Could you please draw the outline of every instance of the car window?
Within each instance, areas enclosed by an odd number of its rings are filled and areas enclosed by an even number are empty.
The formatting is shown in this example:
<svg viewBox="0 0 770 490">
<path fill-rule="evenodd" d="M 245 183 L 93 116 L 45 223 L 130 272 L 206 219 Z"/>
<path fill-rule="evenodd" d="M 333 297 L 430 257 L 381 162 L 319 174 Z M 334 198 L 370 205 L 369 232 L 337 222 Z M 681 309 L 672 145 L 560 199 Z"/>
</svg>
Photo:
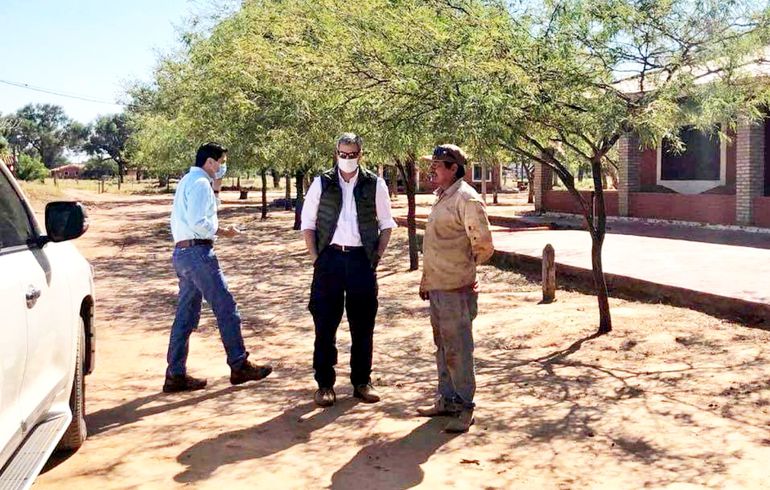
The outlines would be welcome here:
<svg viewBox="0 0 770 490">
<path fill-rule="evenodd" d="M 24 205 L 20 198 L 5 175 L 0 171 L 0 249 L 10 247 L 21 245 L 25 245 L 29 239 L 34 237 L 34 232 Z"/>
</svg>

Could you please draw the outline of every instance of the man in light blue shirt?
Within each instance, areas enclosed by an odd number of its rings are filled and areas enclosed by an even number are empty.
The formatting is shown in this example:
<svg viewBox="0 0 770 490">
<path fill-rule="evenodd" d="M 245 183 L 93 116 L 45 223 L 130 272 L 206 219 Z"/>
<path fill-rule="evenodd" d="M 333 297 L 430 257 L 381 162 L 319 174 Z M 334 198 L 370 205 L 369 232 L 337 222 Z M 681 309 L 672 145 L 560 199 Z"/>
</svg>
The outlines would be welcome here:
<svg viewBox="0 0 770 490">
<path fill-rule="evenodd" d="M 248 356 L 241 332 L 241 319 L 234 299 L 227 286 L 225 278 L 213 249 L 214 242 L 218 236 L 231 238 L 241 232 L 231 226 L 219 228 L 217 216 L 217 203 L 212 187 L 213 180 L 222 178 L 226 169 L 227 149 L 216 143 L 207 143 L 198 148 L 195 164 L 180 181 L 175 194 L 171 218 L 171 229 L 175 244 L 173 262 L 179 281 L 179 299 L 176 315 L 171 330 L 167 359 L 168 365 L 163 391 L 167 393 L 203 389 L 208 382 L 204 379 L 195 378 L 187 374 L 186 363 L 189 350 L 189 336 L 198 325 L 203 297 L 210 304 L 215 315 L 231 372 L 230 380 L 233 385 L 264 378 L 273 371 L 270 365 L 256 365 L 247 360 Z"/>
</svg>

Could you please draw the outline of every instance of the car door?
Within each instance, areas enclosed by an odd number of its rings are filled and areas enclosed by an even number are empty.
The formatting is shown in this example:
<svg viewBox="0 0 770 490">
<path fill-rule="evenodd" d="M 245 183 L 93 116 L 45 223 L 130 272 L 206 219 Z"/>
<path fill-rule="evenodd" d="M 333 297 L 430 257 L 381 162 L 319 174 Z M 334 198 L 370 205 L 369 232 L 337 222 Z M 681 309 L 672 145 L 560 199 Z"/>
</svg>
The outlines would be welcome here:
<svg viewBox="0 0 770 490">
<path fill-rule="evenodd" d="M 7 227 L 12 224 L 16 233 L 14 246 L 13 267 L 21 284 L 27 321 L 26 359 L 19 398 L 23 432 L 29 429 L 48 411 L 55 396 L 64 389 L 67 382 L 73 349 L 73 320 L 72 309 L 69 305 L 67 279 L 61 272 L 57 273 L 56 244 L 49 244 L 42 248 L 37 245 L 37 235 L 31 211 L 6 176 L 2 175 L 0 179 L 0 190 L 6 203 Z"/>
<path fill-rule="evenodd" d="M 7 179 L 6 175 L 0 170 L 0 313 L 0 382 L 0 467 L 5 462 L 22 438 L 22 415 L 20 399 L 27 353 L 27 326 L 26 299 L 21 280 L 24 274 L 22 255 L 29 253 L 26 241 L 32 229 L 22 203 Z"/>
</svg>

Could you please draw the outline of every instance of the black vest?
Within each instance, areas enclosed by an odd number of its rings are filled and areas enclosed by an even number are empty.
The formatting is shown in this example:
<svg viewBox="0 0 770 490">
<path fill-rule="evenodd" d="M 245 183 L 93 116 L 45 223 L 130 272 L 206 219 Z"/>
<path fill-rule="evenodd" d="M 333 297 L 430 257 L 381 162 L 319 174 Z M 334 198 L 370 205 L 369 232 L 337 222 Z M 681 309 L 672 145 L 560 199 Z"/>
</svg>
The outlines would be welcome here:
<svg viewBox="0 0 770 490">
<path fill-rule="evenodd" d="M 376 194 L 377 176 L 371 172 L 359 167 L 357 181 L 353 191 L 356 206 L 359 231 L 362 243 L 370 262 L 375 264 L 380 235 L 376 210 Z M 342 190 L 339 184 L 338 170 L 336 166 L 320 175 L 322 191 L 317 215 L 316 228 L 316 241 L 319 254 L 329 245 L 335 232 L 342 206 Z"/>
</svg>

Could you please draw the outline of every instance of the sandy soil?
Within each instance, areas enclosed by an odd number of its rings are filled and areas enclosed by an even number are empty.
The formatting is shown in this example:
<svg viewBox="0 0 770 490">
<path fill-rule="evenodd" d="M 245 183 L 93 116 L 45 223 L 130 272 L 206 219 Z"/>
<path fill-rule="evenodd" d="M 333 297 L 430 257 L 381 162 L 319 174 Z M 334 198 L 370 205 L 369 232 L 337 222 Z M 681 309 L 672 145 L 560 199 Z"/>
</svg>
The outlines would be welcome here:
<svg viewBox="0 0 770 490">
<path fill-rule="evenodd" d="M 217 250 L 244 319 L 243 332 L 253 360 L 273 362 L 276 372 L 265 381 L 232 388 L 214 318 L 207 310 L 191 340 L 190 373 L 209 378 L 209 388 L 196 394 L 161 394 L 168 333 L 176 302 L 176 281 L 170 262 L 169 197 L 95 196 L 81 191 L 79 197 L 89 201 L 91 229 L 77 244 L 96 269 L 98 346 L 97 371 L 87 380 L 89 438 L 77 454 L 52 459 L 36 488 L 331 488 L 335 489 L 468 488 L 759 488 L 767 485 L 770 469 L 770 356 L 767 332 L 669 306 L 612 299 L 615 332 L 593 339 L 597 317 L 594 297 L 560 290 L 556 304 L 539 305 L 539 285 L 514 272 L 481 268 L 482 292 L 475 329 L 478 380 L 477 423 L 467 435 L 451 436 L 441 432 L 445 421 L 416 418 L 413 409 L 431 399 L 435 385 L 432 337 L 426 305 L 416 295 L 419 273 L 406 271 L 406 232 L 400 228 L 379 272 L 380 309 L 375 337 L 374 381 L 385 398 L 376 405 L 356 404 L 347 385 L 349 337 L 344 319 L 339 332 L 338 405 L 324 410 L 312 404 L 312 320 L 306 309 L 311 269 L 298 233 L 291 230 L 291 215 L 273 211 L 268 220 L 260 223 L 256 207 L 226 206 L 221 213 L 223 222 L 247 225 L 245 236 L 218 244 Z"/>
</svg>

